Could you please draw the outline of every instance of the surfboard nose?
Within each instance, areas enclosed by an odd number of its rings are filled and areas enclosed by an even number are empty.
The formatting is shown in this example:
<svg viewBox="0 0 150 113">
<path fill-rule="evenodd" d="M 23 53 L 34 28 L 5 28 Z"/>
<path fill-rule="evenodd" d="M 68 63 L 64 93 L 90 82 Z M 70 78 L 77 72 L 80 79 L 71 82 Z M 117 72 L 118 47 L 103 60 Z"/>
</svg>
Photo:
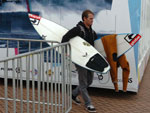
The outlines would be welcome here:
<svg viewBox="0 0 150 113">
<path fill-rule="evenodd" d="M 87 67 L 97 71 L 101 73 L 107 73 L 105 72 L 109 71 L 110 67 L 108 63 L 103 57 L 98 54 L 95 54 L 94 56 L 90 58 L 86 65 Z"/>
</svg>

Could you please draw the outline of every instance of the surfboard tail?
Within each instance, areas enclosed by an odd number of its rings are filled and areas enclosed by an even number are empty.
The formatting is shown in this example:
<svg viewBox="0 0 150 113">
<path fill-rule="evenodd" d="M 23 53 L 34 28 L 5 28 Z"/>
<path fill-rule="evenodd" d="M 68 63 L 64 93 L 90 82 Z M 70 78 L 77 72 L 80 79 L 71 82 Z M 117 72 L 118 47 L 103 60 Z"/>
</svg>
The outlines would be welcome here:
<svg viewBox="0 0 150 113">
<path fill-rule="evenodd" d="M 90 58 L 86 65 L 87 67 L 97 71 L 101 73 L 107 73 L 110 69 L 110 67 L 108 63 L 101 55 L 97 54 L 94 55 L 94 56 Z"/>
</svg>

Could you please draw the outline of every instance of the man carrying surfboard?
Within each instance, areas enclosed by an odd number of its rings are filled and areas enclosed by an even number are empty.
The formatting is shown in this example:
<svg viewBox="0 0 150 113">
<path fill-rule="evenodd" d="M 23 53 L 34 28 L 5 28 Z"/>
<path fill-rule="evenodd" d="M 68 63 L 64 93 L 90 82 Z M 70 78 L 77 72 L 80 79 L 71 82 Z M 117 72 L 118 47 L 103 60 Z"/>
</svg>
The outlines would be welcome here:
<svg viewBox="0 0 150 113">
<path fill-rule="evenodd" d="M 82 17 L 82 21 L 81 21 L 76 25 L 77 26 L 73 28 L 66 33 L 63 37 L 61 43 L 66 42 L 70 40 L 70 39 L 76 37 L 74 36 L 79 36 L 81 37 L 93 46 L 94 46 L 94 40 L 98 39 L 97 38 L 97 36 L 95 32 L 92 28 L 93 21 L 94 17 L 94 13 L 93 12 L 89 10 L 85 10 L 84 12 L 83 10 Z M 77 65 L 76 66 L 78 73 L 78 75 L 79 85 L 73 90 L 72 95 L 73 102 L 77 103 L 75 104 L 79 104 L 81 103 L 79 99 L 78 100 L 78 96 L 81 92 L 81 95 L 85 103 L 86 110 L 88 110 L 90 112 L 96 112 L 96 110 L 94 106 L 92 104 L 91 99 L 88 93 L 87 88 L 92 84 L 93 80 L 93 72 L 90 71 L 84 68 Z M 75 46 L 79 46 L 81 45 L 77 45 Z M 85 33 L 83 31 L 84 29 Z"/>
</svg>

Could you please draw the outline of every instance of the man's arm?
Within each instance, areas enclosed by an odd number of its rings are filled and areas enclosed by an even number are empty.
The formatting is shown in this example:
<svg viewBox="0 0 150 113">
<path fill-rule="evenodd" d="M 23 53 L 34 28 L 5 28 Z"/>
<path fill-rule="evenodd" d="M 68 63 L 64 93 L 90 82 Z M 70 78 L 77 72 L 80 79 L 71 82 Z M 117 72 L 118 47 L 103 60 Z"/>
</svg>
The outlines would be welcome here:
<svg viewBox="0 0 150 113">
<path fill-rule="evenodd" d="M 63 37 L 61 43 L 67 42 L 72 38 L 76 36 L 79 36 L 80 30 L 80 28 L 79 27 L 75 27 L 73 28 L 66 33 Z"/>
</svg>

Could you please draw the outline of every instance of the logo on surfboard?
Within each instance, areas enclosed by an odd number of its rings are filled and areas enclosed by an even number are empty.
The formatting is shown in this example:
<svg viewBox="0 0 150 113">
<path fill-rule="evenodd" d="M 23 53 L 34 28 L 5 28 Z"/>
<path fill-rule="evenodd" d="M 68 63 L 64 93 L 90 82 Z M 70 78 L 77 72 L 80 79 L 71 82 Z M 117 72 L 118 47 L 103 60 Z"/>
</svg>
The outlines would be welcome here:
<svg viewBox="0 0 150 113">
<path fill-rule="evenodd" d="M 83 45 L 88 46 L 89 46 L 91 45 L 87 42 L 83 42 Z"/>
<path fill-rule="evenodd" d="M 38 15 L 29 14 L 30 21 L 35 25 L 38 25 L 40 21 L 41 17 L 37 16 Z"/>
<path fill-rule="evenodd" d="M 45 35 L 40 36 L 45 40 L 47 36 Z"/>
<path fill-rule="evenodd" d="M 126 35 L 124 39 L 132 46 L 136 44 L 136 43 L 141 37 L 141 35 L 137 34 L 129 34 L 127 35 Z"/>
</svg>

